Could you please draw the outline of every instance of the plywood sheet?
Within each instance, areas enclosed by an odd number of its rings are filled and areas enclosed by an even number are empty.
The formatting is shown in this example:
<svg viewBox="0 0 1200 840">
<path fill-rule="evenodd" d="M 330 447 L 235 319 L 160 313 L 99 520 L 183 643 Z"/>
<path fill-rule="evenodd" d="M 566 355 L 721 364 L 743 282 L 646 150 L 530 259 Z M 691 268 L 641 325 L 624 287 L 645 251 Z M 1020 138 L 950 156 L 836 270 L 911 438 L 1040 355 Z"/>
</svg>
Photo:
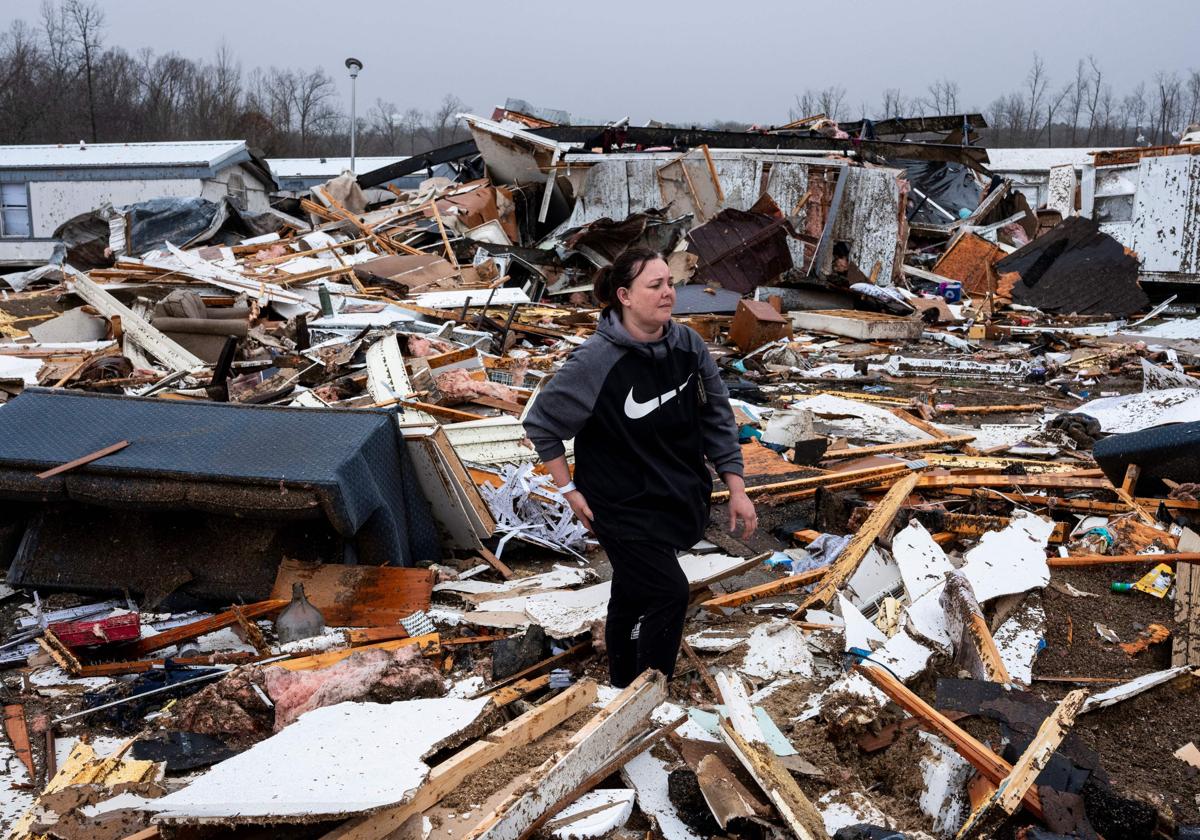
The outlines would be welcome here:
<svg viewBox="0 0 1200 840">
<path fill-rule="evenodd" d="M 337 564 L 312 564 L 286 559 L 281 563 L 273 589 L 273 598 L 291 599 L 293 582 L 303 583 L 307 599 L 321 611 L 328 626 L 393 626 L 413 612 L 429 608 L 434 576 L 430 569 L 360 566 Z"/>
</svg>

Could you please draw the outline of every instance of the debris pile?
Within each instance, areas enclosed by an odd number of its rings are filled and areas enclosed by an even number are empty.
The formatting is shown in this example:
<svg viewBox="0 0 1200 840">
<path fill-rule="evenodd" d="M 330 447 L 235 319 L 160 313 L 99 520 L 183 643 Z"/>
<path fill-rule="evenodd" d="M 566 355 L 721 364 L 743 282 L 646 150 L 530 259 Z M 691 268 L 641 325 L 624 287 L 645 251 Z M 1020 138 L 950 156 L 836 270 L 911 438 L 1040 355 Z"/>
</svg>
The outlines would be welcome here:
<svg viewBox="0 0 1200 840">
<path fill-rule="evenodd" d="M 346 174 L 256 219 L 256 234 L 152 200 L 104 218 L 110 237 L 50 266 L 0 278 L 0 655 L 4 713 L 0 820 L 12 838 L 296 837 L 635 838 L 1194 837 L 1200 830 L 1200 377 L 1200 324 L 1195 305 L 1165 297 L 1104 220 L 1075 215 L 1073 200 L 1033 208 L 969 141 L 979 115 L 863 127 L 814 120 L 748 133 L 556 125 L 508 111 L 493 120 L 463 114 L 474 140 L 356 177 Z M 648 670 L 624 690 L 608 687 L 603 631 L 612 569 L 528 445 L 521 422 L 542 385 L 598 326 L 592 274 L 635 245 L 662 252 L 676 287 L 675 319 L 703 336 L 728 385 L 760 531 L 731 533 L 719 480 L 706 537 L 679 559 L 693 597 L 675 679 Z M 450 161 L 459 178 L 429 177 L 414 191 L 381 184 Z M 916 130 L 955 132 L 953 143 L 890 140 Z M 1118 155 L 1109 164 L 1191 153 L 1176 147 Z"/>
</svg>

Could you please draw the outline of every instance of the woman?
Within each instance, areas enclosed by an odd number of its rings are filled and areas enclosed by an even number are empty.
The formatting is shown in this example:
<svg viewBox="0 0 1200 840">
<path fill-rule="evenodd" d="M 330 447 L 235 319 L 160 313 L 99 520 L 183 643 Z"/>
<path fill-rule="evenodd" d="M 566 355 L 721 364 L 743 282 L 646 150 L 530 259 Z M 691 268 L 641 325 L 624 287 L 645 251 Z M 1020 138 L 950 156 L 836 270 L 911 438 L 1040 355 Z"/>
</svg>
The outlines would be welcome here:
<svg viewBox="0 0 1200 840">
<path fill-rule="evenodd" d="M 708 523 L 712 480 L 703 459 L 707 456 L 730 490 L 729 526 L 732 531 L 739 520 L 747 537 L 757 525 L 754 507 L 745 492 L 737 431 L 726 389 L 700 335 L 671 321 L 675 293 L 667 264 L 658 252 L 632 247 L 596 276 L 593 292 L 604 307 L 596 333 L 576 350 L 539 394 L 524 423 L 527 434 L 560 490 L 581 522 L 595 534 L 612 564 L 613 576 L 605 634 L 613 686 L 624 687 L 648 667 L 673 675 L 689 599 L 689 585 L 676 557 L 676 550 L 690 548 L 701 538 Z M 567 465 L 563 440 L 575 439 L 575 481 Z"/>
</svg>

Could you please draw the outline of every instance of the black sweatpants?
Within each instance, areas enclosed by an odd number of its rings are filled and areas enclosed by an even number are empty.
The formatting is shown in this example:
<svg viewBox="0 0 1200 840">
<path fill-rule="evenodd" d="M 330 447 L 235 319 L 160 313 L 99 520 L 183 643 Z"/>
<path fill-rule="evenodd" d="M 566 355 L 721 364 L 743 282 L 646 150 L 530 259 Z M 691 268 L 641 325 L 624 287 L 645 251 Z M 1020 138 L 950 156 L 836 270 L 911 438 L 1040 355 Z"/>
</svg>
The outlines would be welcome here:
<svg viewBox="0 0 1200 840">
<path fill-rule="evenodd" d="M 605 637 L 610 668 L 610 680 L 615 687 L 624 688 L 646 669 L 657 669 L 669 678 L 673 676 L 689 600 L 688 581 L 678 562 L 675 549 L 666 543 L 599 538 L 613 569 L 611 596 L 608 607 Z"/>
</svg>

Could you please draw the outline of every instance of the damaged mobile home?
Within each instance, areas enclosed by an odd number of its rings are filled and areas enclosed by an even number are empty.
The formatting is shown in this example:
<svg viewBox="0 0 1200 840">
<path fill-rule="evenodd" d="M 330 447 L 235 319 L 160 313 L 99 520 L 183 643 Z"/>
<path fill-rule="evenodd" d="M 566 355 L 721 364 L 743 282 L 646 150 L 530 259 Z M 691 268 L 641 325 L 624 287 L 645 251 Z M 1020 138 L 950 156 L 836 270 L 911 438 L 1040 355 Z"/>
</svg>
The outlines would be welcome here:
<svg viewBox="0 0 1200 840">
<path fill-rule="evenodd" d="M 284 191 L 260 208 L 219 193 L 160 191 L 152 181 L 74 209 L 42 264 L 0 277 L 0 660 L 4 711 L 0 821 L 8 838 L 578 838 L 1189 838 L 1200 832 L 1200 491 L 1200 312 L 1174 284 L 1197 279 L 1197 146 L 997 154 L 974 143 L 980 114 L 839 124 L 820 117 L 747 133 L 615 124 L 585 127 L 514 100 L 488 118 L 462 114 L 471 139 L 355 175 L 328 161 L 274 172 Z M 622 690 L 608 685 L 604 628 L 612 568 L 526 441 L 523 420 L 542 388 L 599 323 L 592 276 L 633 245 L 662 252 L 676 289 L 675 319 L 703 337 L 729 389 L 759 531 L 747 537 L 728 528 L 729 489 L 716 480 L 705 537 L 679 558 L 691 601 L 675 679 L 648 670 Z"/>
</svg>

